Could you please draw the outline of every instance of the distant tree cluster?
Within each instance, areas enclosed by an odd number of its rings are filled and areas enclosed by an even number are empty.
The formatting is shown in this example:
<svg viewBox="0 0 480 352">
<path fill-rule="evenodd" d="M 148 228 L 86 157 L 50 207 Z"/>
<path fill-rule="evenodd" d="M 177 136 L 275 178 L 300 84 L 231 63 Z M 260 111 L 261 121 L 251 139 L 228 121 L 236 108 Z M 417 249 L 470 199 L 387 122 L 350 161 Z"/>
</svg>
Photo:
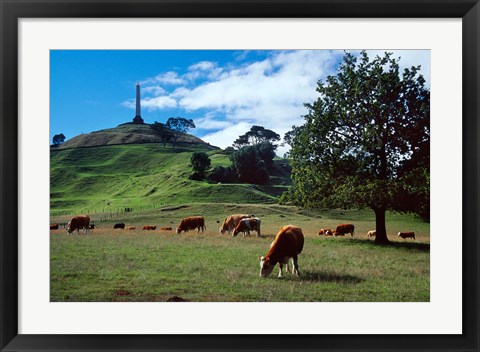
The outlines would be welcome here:
<svg viewBox="0 0 480 352">
<path fill-rule="evenodd" d="M 57 134 L 53 136 L 52 141 L 53 145 L 57 146 L 61 144 L 65 141 L 66 138 L 64 134 L 62 132 L 61 134 Z"/>
<path fill-rule="evenodd" d="M 227 167 L 221 166 L 216 166 L 209 172 L 207 172 L 211 164 L 207 154 L 203 153 L 192 153 L 191 165 L 193 172 L 190 178 L 197 180 L 206 178 L 211 181 L 226 183 L 234 183 L 238 182 L 256 184 L 267 184 L 269 181 L 269 172 L 273 167 L 273 160 L 275 156 L 275 151 L 277 146 L 273 143 L 280 140 L 280 136 L 276 133 L 261 126 L 253 126 L 248 132 L 241 136 L 234 142 L 233 147 L 227 147 L 222 153 L 229 155 L 232 165 Z"/>
<path fill-rule="evenodd" d="M 269 172 L 272 168 L 277 146 L 275 142 L 280 141 L 280 136 L 273 131 L 260 126 L 253 125 L 250 130 L 243 135 L 239 136 L 233 143 L 234 151 L 229 155 L 232 162 L 232 167 L 235 171 L 240 182 L 259 184 L 267 184 L 269 180 Z"/>
</svg>

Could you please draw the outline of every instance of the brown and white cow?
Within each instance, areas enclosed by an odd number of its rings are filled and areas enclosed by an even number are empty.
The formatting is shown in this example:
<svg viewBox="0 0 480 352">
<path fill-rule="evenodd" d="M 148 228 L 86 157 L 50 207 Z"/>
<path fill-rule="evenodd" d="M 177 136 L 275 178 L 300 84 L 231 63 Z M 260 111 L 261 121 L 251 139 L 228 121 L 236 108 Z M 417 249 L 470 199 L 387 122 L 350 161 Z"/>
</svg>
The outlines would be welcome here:
<svg viewBox="0 0 480 352">
<path fill-rule="evenodd" d="M 257 237 L 261 236 L 260 230 L 261 224 L 261 220 L 258 218 L 243 218 L 245 219 L 241 219 L 235 228 L 232 235 L 233 236 L 235 237 L 239 232 L 243 232 L 243 238 L 246 235 L 250 236 L 250 231 L 256 231 L 257 233 Z"/>
<path fill-rule="evenodd" d="M 193 217 L 188 217 L 183 219 L 177 229 L 176 228 L 176 233 L 179 234 L 183 231 L 187 232 L 190 230 L 194 230 L 196 229 L 198 234 L 201 230 L 203 233 L 206 229 L 204 217 L 200 216 L 191 216 Z"/>
<path fill-rule="evenodd" d="M 159 230 L 164 231 L 172 231 L 172 228 L 170 227 L 161 227 L 161 229 Z"/>
<path fill-rule="evenodd" d="M 245 214 L 232 214 L 228 216 L 227 216 L 224 221 L 222 225 L 219 229 L 220 234 L 224 234 L 227 230 L 229 235 L 230 235 L 231 231 L 233 231 L 241 220 L 245 218 L 249 218 L 254 216 L 246 214 Z"/>
<path fill-rule="evenodd" d="M 337 226 L 335 231 L 334 234 L 336 236 L 342 236 L 347 234 L 350 233 L 353 238 L 354 234 L 354 225 L 352 224 L 342 224 Z"/>
<path fill-rule="evenodd" d="M 88 232 L 90 221 L 90 217 L 87 215 L 79 215 L 74 217 L 73 217 L 70 222 L 68 222 L 66 230 L 67 234 L 71 234 L 73 231 L 77 230 L 77 234 L 78 234 L 80 229 L 83 229 L 83 232 L 86 233 Z"/>
<path fill-rule="evenodd" d="M 134 226 L 129 226 L 125 228 L 128 230 L 134 230 L 137 228 Z"/>
<path fill-rule="evenodd" d="M 287 265 L 286 271 L 288 272 L 288 261 L 291 257 L 293 263 L 292 272 L 297 276 L 299 276 L 298 263 L 298 255 L 302 252 L 304 244 L 304 237 L 301 228 L 291 225 L 287 225 L 282 227 L 276 236 L 274 241 L 272 243 L 268 252 L 265 256 L 260 257 L 260 277 L 265 277 L 271 274 L 276 264 L 279 263 L 279 273 L 278 277 L 282 277 L 283 264 Z"/>
<path fill-rule="evenodd" d="M 415 239 L 415 233 L 413 232 L 399 232 L 398 235 L 398 237 L 402 237 L 404 239 L 408 238 L 412 238 Z"/>
<path fill-rule="evenodd" d="M 372 231 L 368 231 L 367 234 L 367 238 L 376 237 L 376 230 L 370 230 Z"/>
<path fill-rule="evenodd" d="M 142 230 L 156 230 L 156 225 L 144 225 L 142 228 Z"/>
<path fill-rule="evenodd" d="M 50 230 L 57 230 L 59 229 L 59 225 L 57 224 L 50 224 Z"/>
<path fill-rule="evenodd" d="M 332 233 L 331 229 L 323 229 L 323 228 L 319 230 L 318 235 L 320 236 L 324 235 L 325 236 L 331 236 L 333 235 L 333 231 Z"/>
</svg>

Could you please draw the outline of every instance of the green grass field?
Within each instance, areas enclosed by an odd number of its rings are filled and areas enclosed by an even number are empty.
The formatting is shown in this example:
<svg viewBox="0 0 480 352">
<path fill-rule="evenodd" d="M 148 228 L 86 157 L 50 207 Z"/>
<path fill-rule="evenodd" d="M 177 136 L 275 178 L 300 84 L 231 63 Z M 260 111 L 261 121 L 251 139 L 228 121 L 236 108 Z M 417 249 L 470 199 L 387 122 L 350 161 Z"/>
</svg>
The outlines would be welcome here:
<svg viewBox="0 0 480 352">
<path fill-rule="evenodd" d="M 311 210 L 278 205 L 278 197 L 291 184 L 288 163 L 283 159 L 276 159 L 269 185 L 221 184 L 190 180 L 191 169 L 189 164 L 192 151 L 207 151 L 213 165 L 230 166 L 229 158 L 219 150 L 201 144 L 181 145 L 174 149 L 157 144 L 131 144 L 55 150 L 51 151 L 51 186 L 50 203 L 51 223 L 65 224 L 75 214 L 88 213 L 97 227 L 87 235 L 67 235 L 63 229 L 51 231 L 50 240 L 51 301 L 165 301 L 175 296 L 191 301 L 209 301 L 222 302 L 245 301 L 412 302 L 430 300 L 430 225 L 410 214 L 387 213 L 387 233 L 393 245 L 376 246 L 365 234 L 376 227 L 374 213 L 368 210 Z M 260 278 L 258 257 L 266 254 L 273 239 L 280 227 L 291 223 L 302 228 L 305 236 L 305 247 L 299 258 L 300 278 L 295 277 L 290 273 L 278 280 L 278 266 L 269 278 Z M 235 213 L 252 213 L 262 219 L 262 238 L 219 235 L 218 228 L 226 216 Z M 191 233 L 178 235 L 174 231 L 182 218 L 200 214 L 206 218 L 207 231 L 202 234 Z M 355 237 L 321 237 L 317 235 L 319 228 L 334 228 L 341 223 L 353 223 L 357 231 Z M 146 224 L 173 228 L 173 231 L 142 231 L 141 227 Z M 416 241 L 399 239 L 396 235 L 399 231 L 415 231 Z M 113 224 L 119 222 L 136 226 L 137 230 L 113 230 Z M 114 136 L 113 140 L 122 140 L 123 136 Z M 132 212 L 123 212 L 126 208 L 133 208 Z"/>
<path fill-rule="evenodd" d="M 371 211 L 343 211 L 314 212 L 292 207 L 273 205 L 246 205 L 201 203 L 182 207 L 174 206 L 143 212 L 126 213 L 110 221 L 97 224 L 97 228 L 86 235 L 66 235 L 64 230 L 51 231 L 51 301 L 165 301 L 174 295 L 190 301 L 230 302 L 235 301 L 320 301 L 324 302 L 349 301 L 359 302 L 430 301 L 430 280 L 429 225 L 411 215 L 401 214 L 387 214 L 388 237 L 394 242 L 389 246 L 378 246 L 365 237 L 366 232 L 374 227 L 374 217 Z M 300 278 L 289 273 L 278 279 L 278 264 L 270 278 L 260 278 L 258 256 L 265 255 L 278 229 L 285 224 L 294 224 L 301 227 L 305 235 L 305 247 L 299 258 Z M 220 223 L 228 213 L 252 213 L 262 218 L 262 237 L 233 237 L 217 233 Z M 204 234 L 191 233 L 176 235 L 174 230 L 182 217 L 191 215 L 205 215 L 207 230 Z M 334 228 L 337 223 L 352 222 L 356 227 L 356 237 L 325 237 L 317 235 L 318 229 L 325 227 Z M 140 226 L 151 223 L 160 227 L 172 227 L 173 231 L 142 231 Z M 395 232 L 416 231 L 416 241 L 397 239 Z M 120 221 L 136 226 L 137 230 L 113 230 L 113 224 Z M 52 217 L 52 222 L 62 222 L 68 220 L 67 216 Z"/>
<path fill-rule="evenodd" d="M 280 160 L 274 162 L 279 165 L 269 185 L 262 186 L 247 184 L 220 184 L 203 181 L 193 181 L 188 178 L 192 172 L 189 164 L 192 153 L 196 151 L 207 151 L 202 145 L 180 146 L 174 149 L 157 144 L 139 144 L 70 149 L 51 152 L 51 182 L 50 203 L 52 215 L 83 213 L 115 212 L 117 209 L 158 207 L 162 205 L 209 202 L 254 203 L 276 203 L 280 194 L 287 189 L 286 185 L 290 182 L 288 173 L 280 167 L 286 163 Z M 209 150 L 212 166 L 227 166 L 231 164 L 227 155 L 223 154 L 218 150 Z"/>
</svg>

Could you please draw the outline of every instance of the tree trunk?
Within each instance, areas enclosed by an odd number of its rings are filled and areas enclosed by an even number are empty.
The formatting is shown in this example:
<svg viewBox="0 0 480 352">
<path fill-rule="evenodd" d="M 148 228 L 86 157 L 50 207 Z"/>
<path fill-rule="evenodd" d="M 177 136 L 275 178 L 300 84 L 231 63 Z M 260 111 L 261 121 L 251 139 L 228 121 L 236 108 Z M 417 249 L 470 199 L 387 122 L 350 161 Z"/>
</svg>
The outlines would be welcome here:
<svg viewBox="0 0 480 352">
<path fill-rule="evenodd" d="M 384 208 L 376 208 L 378 209 L 374 209 L 376 217 L 376 230 L 375 243 L 380 244 L 386 244 L 390 243 L 390 242 L 387 237 L 386 230 L 386 223 L 385 219 L 386 209 Z"/>
</svg>

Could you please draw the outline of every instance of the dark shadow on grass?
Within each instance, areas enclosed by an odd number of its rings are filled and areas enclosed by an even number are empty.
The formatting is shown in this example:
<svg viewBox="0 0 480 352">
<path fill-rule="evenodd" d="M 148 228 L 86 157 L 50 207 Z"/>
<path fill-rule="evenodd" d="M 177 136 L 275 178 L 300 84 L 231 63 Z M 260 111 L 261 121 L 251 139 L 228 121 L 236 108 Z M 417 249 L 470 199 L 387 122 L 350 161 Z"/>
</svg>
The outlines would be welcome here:
<svg viewBox="0 0 480 352">
<path fill-rule="evenodd" d="M 335 282 L 341 284 L 357 284 L 366 280 L 352 275 L 347 275 L 329 272 L 324 272 L 318 271 L 320 272 L 310 271 L 305 271 L 300 273 L 300 278 L 302 281 L 321 282 Z"/>
<path fill-rule="evenodd" d="M 355 238 L 350 241 L 345 241 L 341 243 L 356 245 L 363 245 L 371 247 L 386 248 L 393 248 L 413 250 L 424 252 L 430 252 L 430 243 L 420 243 L 411 241 L 399 242 L 391 242 L 388 244 L 378 244 L 371 240 L 355 239 Z"/>
</svg>

